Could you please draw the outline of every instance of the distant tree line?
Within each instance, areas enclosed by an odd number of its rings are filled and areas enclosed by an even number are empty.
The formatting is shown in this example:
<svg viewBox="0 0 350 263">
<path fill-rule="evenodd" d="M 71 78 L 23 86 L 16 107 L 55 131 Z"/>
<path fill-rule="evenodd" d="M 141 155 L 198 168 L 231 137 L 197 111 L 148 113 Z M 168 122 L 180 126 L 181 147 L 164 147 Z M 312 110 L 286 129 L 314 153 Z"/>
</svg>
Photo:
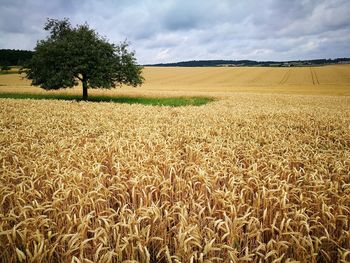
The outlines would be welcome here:
<svg viewBox="0 0 350 263">
<path fill-rule="evenodd" d="M 230 66 L 270 66 L 274 67 L 279 66 L 296 66 L 319 65 L 335 64 L 344 63 L 350 63 L 350 58 L 338 58 L 334 59 L 322 59 L 308 60 L 286 61 L 264 61 L 242 60 L 199 60 L 187 61 L 172 63 L 164 63 L 144 65 L 146 66 L 169 67 L 207 67 Z"/>
<path fill-rule="evenodd" d="M 0 66 L 4 67 L 13 66 L 22 66 L 29 61 L 32 57 L 34 53 L 33 51 L 22 50 L 6 49 L 0 49 Z"/>
<path fill-rule="evenodd" d="M 334 59 L 323 59 L 305 60 L 283 61 L 265 61 L 243 60 L 198 60 L 186 61 L 171 63 L 167 63 L 149 64 L 143 66 L 173 67 L 207 67 L 230 66 L 272 66 L 276 67 L 281 66 L 296 66 L 319 65 L 335 64 L 344 63 L 350 63 L 350 58 L 338 58 Z M 17 66 L 23 66 L 29 61 L 30 61 L 34 53 L 33 51 L 24 50 L 6 49 L 0 49 L 0 67 Z"/>
</svg>

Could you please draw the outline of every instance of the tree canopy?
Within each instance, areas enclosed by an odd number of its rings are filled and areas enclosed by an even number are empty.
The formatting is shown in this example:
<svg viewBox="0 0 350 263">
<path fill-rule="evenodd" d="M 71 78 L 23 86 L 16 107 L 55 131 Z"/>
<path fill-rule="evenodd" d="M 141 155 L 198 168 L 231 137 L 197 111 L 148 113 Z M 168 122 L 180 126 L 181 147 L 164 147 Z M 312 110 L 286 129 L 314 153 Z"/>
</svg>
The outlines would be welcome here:
<svg viewBox="0 0 350 263">
<path fill-rule="evenodd" d="M 76 86 L 79 80 L 82 82 L 83 90 L 83 99 L 88 99 L 88 88 L 112 88 L 124 84 L 134 86 L 141 85 L 143 81 L 142 72 L 142 67 L 137 65 L 134 52 L 128 52 L 128 43 L 124 41 L 118 45 L 110 43 L 87 25 L 88 24 L 79 25 L 72 27 L 68 19 L 58 20 L 49 18 L 44 28 L 50 34 L 45 40 L 38 41 L 33 57 L 27 64 L 23 71 L 25 72 L 28 78 L 32 80 L 32 85 L 38 85 L 46 90 L 66 88 Z"/>
</svg>

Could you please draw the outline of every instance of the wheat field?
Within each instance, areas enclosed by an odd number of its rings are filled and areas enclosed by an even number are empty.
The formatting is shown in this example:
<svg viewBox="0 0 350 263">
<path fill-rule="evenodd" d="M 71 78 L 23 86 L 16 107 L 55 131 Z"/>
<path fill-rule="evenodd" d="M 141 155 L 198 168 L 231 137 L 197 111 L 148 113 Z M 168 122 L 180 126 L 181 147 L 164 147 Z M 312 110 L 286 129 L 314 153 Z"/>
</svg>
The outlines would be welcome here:
<svg viewBox="0 0 350 263">
<path fill-rule="evenodd" d="M 145 67 L 144 72 L 145 82 L 143 86 L 138 88 L 122 87 L 121 89 L 105 90 L 94 90 L 90 91 L 91 94 L 116 96 L 123 95 L 150 96 L 189 95 L 189 93 L 199 95 L 207 93 L 220 93 L 225 96 L 229 93 L 235 92 L 254 93 L 266 93 L 310 95 L 350 95 L 350 65 L 332 65 L 320 67 L 292 67 L 288 68 L 260 67 L 196 67 L 192 68 L 172 67 Z M 46 92 L 37 87 L 30 86 L 30 82 L 17 74 L 11 74 L 7 75 L 0 75 L 0 92 L 30 92 L 41 93 Z M 54 91 L 49 92 L 70 93 L 81 93 L 81 86 L 73 89 Z"/>
<path fill-rule="evenodd" d="M 86 102 L 0 99 L 0 172 L 0 262 L 332 262 L 350 262 L 350 96 L 336 96 L 348 94 L 348 66 L 336 68 L 341 79 L 318 72 L 333 70 L 327 67 L 315 69 L 318 81 L 309 68 L 277 69 L 281 76 L 269 80 L 263 72 L 271 68 L 252 69 L 261 72 L 252 74 L 262 86 L 263 92 L 242 91 L 231 84 L 229 92 L 224 90 L 228 76 L 220 76 L 215 71 L 235 70 L 230 68 L 213 68 L 215 78 L 222 78 L 222 83 L 208 78 L 202 88 L 194 84 L 185 91 L 185 83 L 195 83 L 209 73 L 201 75 L 185 74 L 187 69 L 177 68 L 161 77 L 158 69 L 145 69 L 146 85 L 138 90 L 119 89 L 115 92 L 149 95 L 186 94 L 210 94 L 217 98 L 214 102 L 201 106 L 167 107 Z M 323 89 L 316 95 L 317 82 L 335 86 L 332 90 Z M 268 83 L 280 82 L 280 77 L 288 80 L 278 88 L 269 90 Z M 26 80 L 19 80 L 18 85 L 0 86 L 0 89 L 19 89 Z M 316 86 L 309 96 L 308 85 Z M 217 85 L 209 92 L 210 82 Z M 292 94 L 299 87 L 300 95 Z M 190 69 L 204 72 L 209 69 Z M 309 82 L 300 88 L 298 83 Z M 9 78 L 17 75 L 5 75 Z"/>
</svg>

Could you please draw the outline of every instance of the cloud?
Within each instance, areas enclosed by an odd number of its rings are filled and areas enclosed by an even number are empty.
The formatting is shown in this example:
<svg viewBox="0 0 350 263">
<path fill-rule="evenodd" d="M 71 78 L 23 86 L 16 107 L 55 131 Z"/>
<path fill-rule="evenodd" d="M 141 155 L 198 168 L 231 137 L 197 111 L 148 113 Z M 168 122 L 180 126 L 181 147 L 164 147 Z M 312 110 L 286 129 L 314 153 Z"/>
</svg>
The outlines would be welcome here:
<svg viewBox="0 0 350 263">
<path fill-rule="evenodd" d="M 234 59 L 279 60 L 345 57 L 350 57 L 350 1 L 346 0 L 247 0 L 243 1 L 223 0 L 168 0 L 164 1 L 152 0 L 107 0 L 95 1 L 91 0 L 79 1 L 70 0 L 64 1 L 54 0 L 50 1 L 38 0 L 0 0 L 0 48 L 33 49 L 37 40 L 44 38 L 46 33 L 42 29 L 47 17 L 54 18 L 69 17 L 73 25 L 86 22 L 93 28 L 112 42 L 117 43 L 126 39 L 132 43 L 131 48 L 135 50 L 140 63 L 172 62 L 182 60 L 205 59 Z"/>
</svg>

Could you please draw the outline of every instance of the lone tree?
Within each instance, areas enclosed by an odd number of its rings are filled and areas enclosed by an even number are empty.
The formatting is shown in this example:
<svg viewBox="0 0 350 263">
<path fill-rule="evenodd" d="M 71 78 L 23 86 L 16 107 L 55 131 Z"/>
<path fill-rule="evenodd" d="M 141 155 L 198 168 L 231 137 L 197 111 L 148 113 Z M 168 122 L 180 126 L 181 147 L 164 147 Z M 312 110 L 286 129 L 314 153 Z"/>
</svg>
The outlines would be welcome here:
<svg viewBox="0 0 350 263">
<path fill-rule="evenodd" d="M 53 19 L 48 19 L 44 29 L 50 33 L 47 39 L 38 41 L 33 57 L 26 65 L 23 70 L 26 74 L 28 78 L 32 80 L 32 85 L 38 85 L 42 88 L 48 90 L 53 90 L 77 86 L 79 79 L 82 83 L 83 89 L 83 100 L 87 100 L 88 96 L 88 88 L 112 88 L 123 84 L 130 85 L 135 87 L 142 84 L 143 80 L 142 74 L 142 67 L 137 65 L 134 52 L 127 52 L 128 44 L 124 42 L 118 45 L 109 43 L 106 39 L 100 36 L 86 24 L 72 27 L 68 19 L 59 20 Z"/>
</svg>

